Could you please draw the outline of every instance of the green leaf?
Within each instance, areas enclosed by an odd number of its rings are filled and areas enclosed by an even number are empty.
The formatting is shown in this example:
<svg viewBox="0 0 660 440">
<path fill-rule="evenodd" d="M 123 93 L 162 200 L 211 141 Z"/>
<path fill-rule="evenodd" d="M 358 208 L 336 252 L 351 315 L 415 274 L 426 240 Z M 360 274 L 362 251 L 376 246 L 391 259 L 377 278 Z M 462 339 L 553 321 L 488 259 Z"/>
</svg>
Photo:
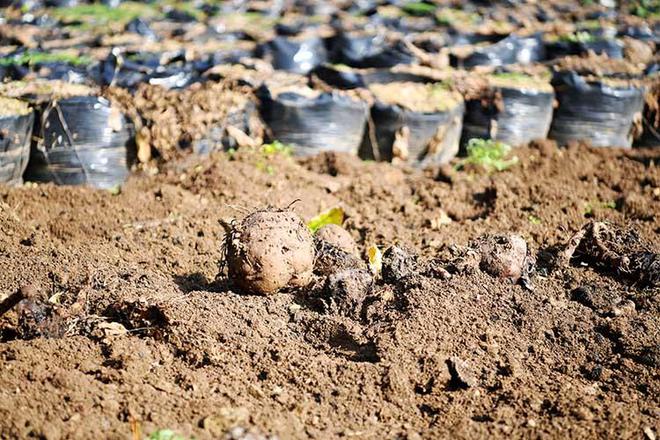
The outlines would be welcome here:
<svg viewBox="0 0 660 440">
<path fill-rule="evenodd" d="M 308 228 L 314 233 L 319 229 L 324 226 L 330 224 L 335 224 L 341 226 L 344 220 L 344 213 L 343 209 L 338 207 L 334 207 L 316 216 L 310 220 L 307 224 Z"/>
<path fill-rule="evenodd" d="M 512 149 L 509 145 L 502 142 L 474 138 L 469 140 L 467 148 L 467 152 L 468 156 L 459 163 L 459 167 L 469 164 L 478 165 L 482 167 L 488 172 L 499 171 L 503 171 L 518 163 L 518 158 L 515 156 L 508 158 Z"/>
<path fill-rule="evenodd" d="M 185 437 L 176 434 L 173 430 L 169 429 L 162 429 L 157 431 L 156 431 L 149 436 L 148 440 L 186 440 Z"/>
<path fill-rule="evenodd" d="M 293 147 L 276 140 L 271 143 L 262 145 L 261 150 L 262 154 L 268 157 L 277 154 L 281 154 L 287 156 L 291 156 L 293 153 Z"/>
<path fill-rule="evenodd" d="M 411 2 L 406 4 L 402 8 L 403 11 L 408 14 L 417 16 L 430 15 L 434 13 L 437 6 L 422 2 Z"/>
</svg>

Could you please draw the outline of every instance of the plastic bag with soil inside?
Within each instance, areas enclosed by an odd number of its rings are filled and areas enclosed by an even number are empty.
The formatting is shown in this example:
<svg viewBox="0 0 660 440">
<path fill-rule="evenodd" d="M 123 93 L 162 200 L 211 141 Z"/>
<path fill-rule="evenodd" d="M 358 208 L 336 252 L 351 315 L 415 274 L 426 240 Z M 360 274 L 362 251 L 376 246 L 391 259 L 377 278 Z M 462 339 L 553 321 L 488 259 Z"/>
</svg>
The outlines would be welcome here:
<svg viewBox="0 0 660 440">
<path fill-rule="evenodd" d="M 642 87 L 625 82 L 608 79 L 587 80 L 574 72 L 557 72 L 552 81 L 558 103 L 554 115 L 549 137 L 563 144 L 573 141 L 586 140 L 596 147 L 630 147 L 632 143 L 634 126 L 641 118 L 644 102 L 644 91 Z"/>
<path fill-rule="evenodd" d="M 560 41 L 548 42 L 545 44 L 546 54 L 548 59 L 554 59 L 572 55 L 583 55 L 592 52 L 598 55 L 606 55 L 612 59 L 619 59 L 623 58 L 623 52 L 624 46 L 620 41 L 611 39 L 594 39 L 586 41 Z"/>
<path fill-rule="evenodd" d="M 100 71 L 102 85 L 112 85 L 130 89 L 136 88 L 141 83 L 146 83 L 163 87 L 167 89 L 178 89 L 186 87 L 196 80 L 198 75 L 192 64 L 187 62 L 183 53 L 160 54 L 144 53 L 137 54 L 133 53 L 124 53 L 119 50 L 113 50 L 101 64 Z"/>
<path fill-rule="evenodd" d="M 30 144 L 33 126 L 34 114 L 27 104 L 19 100 L 8 98 L 0 97 L 0 183 L 17 184 L 22 183 L 22 176 L 28 162 L 30 151 Z"/>
<path fill-rule="evenodd" d="M 352 67 L 367 68 L 371 67 L 378 68 L 382 68 L 391 67 L 400 64 L 411 64 L 415 59 L 414 55 L 408 50 L 402 42 L 389 42 L 383 37 L 379 35 L 342 33 L 331 40 L 331 48 L 332 60 L 338 63 L 342 63 Z"/>
<path fill-rule="evenodd" d="M 392 161 L 396 157 L 415 166 L 425 166 L 446 163 L 458 153 L 464 110 L 464 104 L 461 95 L 447 90 L 443 84 L 391 83 L 389 84 L 372 84 L 368 89 L 375 95 L 376 101 L 371 110 L 371 122 L 365 133 L 359 155 L 365 159 Z"/>
<path fill-rule="evenodd" d="M 323 39 L 317 36 L 286 37 L 278 36 L 270 41 L 259 46 L 257 50 L 257 55 L 270 61 L 274 68 L 300 74 L 305 74 L 309 72 L 317 66 L 327 61 L 327 53 Z"/>
<path fill-rule="evenodd" d="M 493 74 L 489 79 L 489 88 L 486 93 L 493 99 L 471 99 L 466 101 L 462 143 L 467 143 L 471 138 L 494 139 L 514 146 L 524 144 L 536 139 L 546 139 L 552 120 L 553 112 L 554 92 L 549 82 L 518 74 L 505 74 Z"/>
<path fill-rule="evenodd" d="M 123 115 L 104 98 L 93 96 L 75 96 L 60 100 L 53 100 L 42 106 L 37 115 L 35 134 L 38 138 L 32 145 L 29 165 L 25 174 L 26 180 L 42 182 L 53 182 L 60 185 L 88 185 L 105 189 L 112 188 L 124 182 L 129 173 L 130 165 L 134 158 L 134 151 L 130 127 Z"/>
<path fill-rule="evenodd" d="M 266 86 L 262 86 L 257 93 L 260 99 L 260 109 L 262 117 L 269 128 L 273 138 L 293 146 L 295 154 L 303 156 L 325 151 L 335 151 L 356 154 L 361 142 L 368 114 L 368 106 L 364 102 L 336 92 L 322 93 L 314 91 L 304 86 L 279 93 L 273 91 Z"/>
<path fill-rule="evenodd" d="M 327 84 L 334 87 L 347 90 L 359 88 L 366 88 L 369 84 L 395 82 L 432 82 L 432 79 L 411 73 L 407 72 L 396 72 L 386 68 L 364 69 L 351 68 L 347 66 L 335 65 L 325 65 L 317 67 L 312 74 Z"/>
<path fill-rule="evenodd" d="M 483 47 L 477 47 L 470 53 L 465 56 L 459 56 L 453 53 L 450 57 L 450 62 L 456 67 L 471 68 L 477 66 L 502 66 L 512 64 L 529 64 L 536 61 L 542 61 L 545 57 L 545 48 L 541 37 L 538 35 L 527 37 L 523 37 L 512 35 L 492 45 Z"/>
</svg>

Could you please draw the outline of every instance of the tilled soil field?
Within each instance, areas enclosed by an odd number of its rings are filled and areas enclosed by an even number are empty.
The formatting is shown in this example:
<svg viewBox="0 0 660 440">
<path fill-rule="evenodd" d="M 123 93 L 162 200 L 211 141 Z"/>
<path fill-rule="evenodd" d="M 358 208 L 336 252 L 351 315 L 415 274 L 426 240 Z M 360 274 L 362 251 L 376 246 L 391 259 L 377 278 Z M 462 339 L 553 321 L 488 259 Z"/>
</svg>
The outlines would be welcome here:
<svg viewBox="0 0 660 440">
<path fill-rule="evenodd" d="M 248 0 L 244 1 L 0 0 L 0 438 L 175 440 L 206 439 L 257 439 L 616 438 L 655 440 L 660 436 L 660 5 L 657 0 L 456 1 L 452 0 Z"/>
<path fill-rule="evenodd" d="M 546 141 L 516 150 L 520 162 L 503 172 L 488 174 L 476 169 L 445 167 L 422 172 L 331 152 L 299 160 L 250 148 L 169 162 L 157 175 L 133 174 L 119 192 L 39 184 L 0 188 L 0 291 L 4 296 L 0 330 L 0 436 L 4 438 L 139 438 L 170 429 L 183 438 L 656 438 L 660 429 L 660 305 L 657 252 L 660 247 L 660 150 L 593 149 L 576 144 L 561 149 Z M 344 227 L 355 239 L 365 262 L 369 246 L 405 248 L 406 273 L 389 268 L 366 296 L 328 306 L 323 278 L 316 277 L 310 286 L 263 297 L 234 288 L 221 264 L 225 222 L 266 206 L 291 209 L 306 221 L 333 206 L 345 209 Z M 484 261 L 473 263 L 475 245 L 484 234 L 519 233 L 528 244 L 529 275 L 519 284 L 492 275 Z"/>
</svg>

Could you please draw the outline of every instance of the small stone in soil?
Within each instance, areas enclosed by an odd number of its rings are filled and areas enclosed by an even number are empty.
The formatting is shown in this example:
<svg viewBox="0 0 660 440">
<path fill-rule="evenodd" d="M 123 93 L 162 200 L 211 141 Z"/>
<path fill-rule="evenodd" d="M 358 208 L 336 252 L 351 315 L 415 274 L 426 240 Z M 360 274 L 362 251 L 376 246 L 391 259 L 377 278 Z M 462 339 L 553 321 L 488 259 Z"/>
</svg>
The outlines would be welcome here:
<svg viewBox="0 0 660 440">
<path fill-rule="evenodd" d="M 457 357 L 451 357 L 447 362 L 453 385 L 459 388 L 468 388 L 476 385 L 476 380 L 466 363 Z"/>
</svg>

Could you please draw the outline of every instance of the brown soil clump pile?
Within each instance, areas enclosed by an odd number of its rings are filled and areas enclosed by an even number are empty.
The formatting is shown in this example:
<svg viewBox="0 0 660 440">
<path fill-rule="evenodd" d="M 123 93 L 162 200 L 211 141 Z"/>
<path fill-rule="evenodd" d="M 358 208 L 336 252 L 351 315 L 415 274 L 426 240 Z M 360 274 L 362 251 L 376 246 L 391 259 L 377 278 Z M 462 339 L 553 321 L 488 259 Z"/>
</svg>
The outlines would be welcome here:
<svg viewBox="0 0 660 440">
<path fill-rule="evenodd" d="M 564 150 L 545 143 L 515 151 L 521 162 L 502 173 L 420 172 L 381 163 L 364 163 L 346 156 L 328 154 L 299 160 L 248 149 L 171 162 L 158 176 L 133 175 L 119 194 L 76 187 L 37 185 L 0 189 L 1 309 L 0 324 L 0 436 L 10 438 L 140 438 L 163 428 L 197 439 L 223 438 L 228 431 L 283 438 L 429 438 L 612 437 L 637 438 L 659 432 L 660 295 L 657 288 L 602 263 L 612 256 L 597 246 L 604 243 L 619 258 L 660 249 L 660 153 L 656 150 L 591 149 L 576 145 Z M 218 219 L 239 218 L 266 206 L 285 208 L 291 207 L 304 221 L 339 205 L 347 215 L 343 226 L 357 243 L 361 260 L 328 276 L 316 275 L 309 286 L 264 296 L 235 291 L 218 266 L 225 232 Z M 458 258 L 484 237 L 510 237 L 526 242 L 526 256 L 536 257 L 533 289 L 511 282 L 509 269 L 490 275 L 491 260 L 462 264 Z M 576 233 L 594 221 L 613 233 L 585 233 L 568 262 L 560 257 Z M 383 276 L 372 276 L 363 257 L 372 244 L 383 250 Z M 490 247 L 519 265 L 524 252 L 506 245 Z M 635 230 L 637 247 L 612 239 L 621 231 Z"/>
</svg>

